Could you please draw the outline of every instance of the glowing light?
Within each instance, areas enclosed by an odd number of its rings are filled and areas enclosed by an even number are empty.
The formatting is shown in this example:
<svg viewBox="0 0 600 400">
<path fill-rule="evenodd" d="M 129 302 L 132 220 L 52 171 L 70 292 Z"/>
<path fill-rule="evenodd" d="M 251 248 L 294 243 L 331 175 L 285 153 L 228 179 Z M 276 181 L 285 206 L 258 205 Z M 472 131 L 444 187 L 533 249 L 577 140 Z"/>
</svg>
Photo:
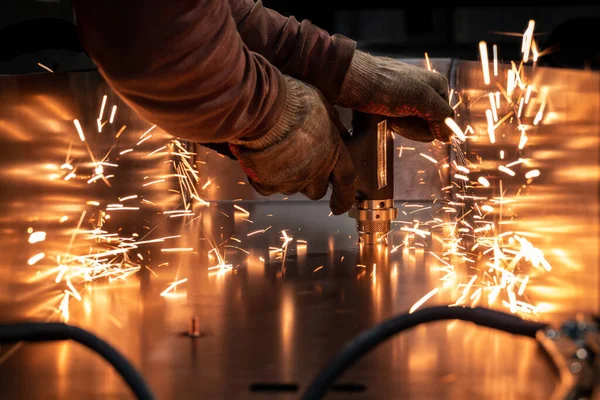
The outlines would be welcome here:
<svg viewBox="0 0 600 400">
<path fill-rule="evenodd" d="M 485 41 L 480 41 L 479 44 L 480 55 L 482 67 L 483 74 L 483 78 L 485 85 L 489 85 L 490 83 L 489 65 L 487 49 L 487 45 Z"/>
<path fill-rule="evenodd" d="M 435 288 L 432 290 L 424 296 L 419 300 L 410 308 L 409 313 L 413 313 L 415 311 L 420 307 L 426 302 L 439 292 L 439 288 Z"/>
<path fill-rule="evenodd" d="M 445 119 L 445 123 L 461 141 L 465 141 L 466 140 L 466 136 L 465 135 L 460 128 L 453 119 L 449 117 Z"/>
<path fill-rule="evenodd" d="M 113 124 L 115 116 L 117 110 L 117 106 L 115 104 L 112 108 L 109 120 L 109 123 Z"/>
<path fill-rule="evenodd" d="M 45 258 L 45 253 L 41 252 L 29 258 L 27 262 L 28 264 L 29 265 L 33 265 L 35 264 L 44 258 Z"/>
<path fill-rule="evenodd" d="M 73 121 L 80 139 L 83 143 L 85 141 L 85 137 L 82 128 L 78 119 L 76 119 Z"/>
<path fill-rule="evenodd" d="M 479 176 L 478 181 L 481 185 L 485 187 L 489 187 L 490 186 L 490 182 L 484 177 L 480 177 Z"/>
<path fill-rule="evenodd" d="M 46 232 L 40 231 L 35 231 L 37 232 L 32 232 L 29 237 L 28 242 L 32 244 L 44 241 L 46 238 Z"/>
<path fill-rule="evenodd" d="M 490 143 L 494 144 L 496 140 L 495 137 L 495 133 L 493 117 L 492 112 L 490 109 L 486 109 L 486 113 L 485 111 L 487 122 L 488 127 L 487 129 Z"/>
<path fill-rule="evenodd" d="M 431 157 L 425 154 L 421 153 L 420 152 L 420 156 L 421 156 L 426 159 L 430 161 L 435 164 L 439 163 L 438 162 L 438 161 Z"/>
<path fill-rule="evenodd" d="M 498 57 L 497 46 L 495 43 L 493 46 L 493 70 L 494 76 L 498 77 Z"/>
</svg>

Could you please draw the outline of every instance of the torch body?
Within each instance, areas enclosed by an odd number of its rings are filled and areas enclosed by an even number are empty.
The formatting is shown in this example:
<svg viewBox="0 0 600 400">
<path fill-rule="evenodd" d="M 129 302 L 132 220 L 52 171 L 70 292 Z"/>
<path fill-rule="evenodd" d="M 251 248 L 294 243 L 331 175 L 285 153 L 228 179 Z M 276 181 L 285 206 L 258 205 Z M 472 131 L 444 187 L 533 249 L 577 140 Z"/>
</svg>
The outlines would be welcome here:
<svg viewBox="0 0 600 400">
<path fill-rule="evenodd" d="M 353 111 L 351 138 L 346 142 L 358 176 L 358 183 L 355 203 L 348 215 L 356 220 L 360 243 L 367 245 L 386 243 L 387 234 L 391 231 L 391 221 L 397 217 L 397 209 L 394 205 L 394 162 L 394 140 L 386 117 Z"/>
</svg>

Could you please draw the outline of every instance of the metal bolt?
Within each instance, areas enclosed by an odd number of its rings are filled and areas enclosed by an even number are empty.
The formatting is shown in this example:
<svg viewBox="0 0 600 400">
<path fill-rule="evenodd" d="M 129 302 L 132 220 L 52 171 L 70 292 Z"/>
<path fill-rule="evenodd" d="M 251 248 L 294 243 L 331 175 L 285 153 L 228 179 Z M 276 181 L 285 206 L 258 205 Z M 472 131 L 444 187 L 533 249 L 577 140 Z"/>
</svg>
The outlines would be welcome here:
<svg viewBox="0 0 600 400">
<path fill-rule="evenodd" d="M 583 348 L 579 348 L 576 352 L 576 356 L 581 360 L 585 360 L 587 358 L 588 354 L 587 350 Z"/>
<path fill-rule="evenodd" d="M 580 371 L 581 373 L 582 368 L 581 364 L 578 362 L 573 362 L 570 366 L 570 371 L 575 374 L 578 374 Z"/>
<path fill-rule="evenodd" d="M 547 329 L 546 334 L 547 337 L 551 339 L 555 339 L 557 336 L 557 332 L 553 329 Z"/>
<path fill-rule="evenodd" d="M 190 320 L 188 335 L 192 337 L 198 337 L 200 336 L 199 323 L 199 319 L 197 316 L 193 316 Z"/>
</svg>

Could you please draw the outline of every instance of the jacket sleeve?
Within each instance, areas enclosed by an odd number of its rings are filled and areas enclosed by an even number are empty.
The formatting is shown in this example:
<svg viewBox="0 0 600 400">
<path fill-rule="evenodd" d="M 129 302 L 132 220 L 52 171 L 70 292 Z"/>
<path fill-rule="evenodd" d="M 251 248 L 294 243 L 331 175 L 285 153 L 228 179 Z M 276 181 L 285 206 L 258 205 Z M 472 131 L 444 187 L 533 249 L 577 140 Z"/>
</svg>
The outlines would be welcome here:
<svg viewBox="0 0 600 400">
<path fill-rule="evenodd" d="M 284 73 L 314 86 L 321 91 L 330 102 L 335 103 L 356 47 L 356 42 L 339 34 L 332 35 L 307 20 L 298 21 L 293 16 L 287 17 L 263 6 L 261 1 L 247 0 L 229 0 L 235 21 L 242 38 L 250 50 L 261 54 Z"/>
<path fill-rule="evenodd" d="M 286 96 L 286 88 L 282 73 L 262 56 L 251 51 L 244 43 L 239 34 L 228 2 L 224 0 L 105 0 L 101 1 L 73 0 L 79 35 L 84 47 L 97 66 L 101 74 L 116 93 L 143 118 L 175 136 L 199 142 L 226 142 L 237 138 L 252 139 L 262 136 L 274 125 L 281 112 Z"/>
</svg>

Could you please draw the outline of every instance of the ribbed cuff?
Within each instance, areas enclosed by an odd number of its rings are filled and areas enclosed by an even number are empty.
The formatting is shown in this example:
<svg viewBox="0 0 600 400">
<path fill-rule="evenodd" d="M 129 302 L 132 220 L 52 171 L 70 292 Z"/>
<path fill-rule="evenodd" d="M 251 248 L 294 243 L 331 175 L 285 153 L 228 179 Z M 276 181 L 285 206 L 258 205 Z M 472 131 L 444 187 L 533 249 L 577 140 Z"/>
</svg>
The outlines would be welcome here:
<svg viewBox="0 0 600 400">
<path fill-rule="evenodd" d="M 362 51 L 356 50 L 354 54 L 341 88 L 339 97 L 336 102 L 340 107 L 355 108 L 361 107 L 366 99 L 363 98 L 366 96 L 372 96 L 371 90 L 373 86 L 372 81 L 374 78 L 374 74 L 377 69 L 374 57 Z"/>
<path fill-rule="evenodd" d="M 231 143 L 253 150 L 262 150 L 279 142 L 286 137 L 291 130 L 293 126 L 297 125 L 299 119 L 306 114 L 306 104 L 302 101 L 303 97 L 301 91 L 301 84 L 294 79 L 285 76 L 285 80 L 287 88 L 285 102 L 281 113 L 277 121 L 273 127 L 269 132 L 257 139 L 249 141 L 240 140 L 236 140 Z"/>
</svg>

